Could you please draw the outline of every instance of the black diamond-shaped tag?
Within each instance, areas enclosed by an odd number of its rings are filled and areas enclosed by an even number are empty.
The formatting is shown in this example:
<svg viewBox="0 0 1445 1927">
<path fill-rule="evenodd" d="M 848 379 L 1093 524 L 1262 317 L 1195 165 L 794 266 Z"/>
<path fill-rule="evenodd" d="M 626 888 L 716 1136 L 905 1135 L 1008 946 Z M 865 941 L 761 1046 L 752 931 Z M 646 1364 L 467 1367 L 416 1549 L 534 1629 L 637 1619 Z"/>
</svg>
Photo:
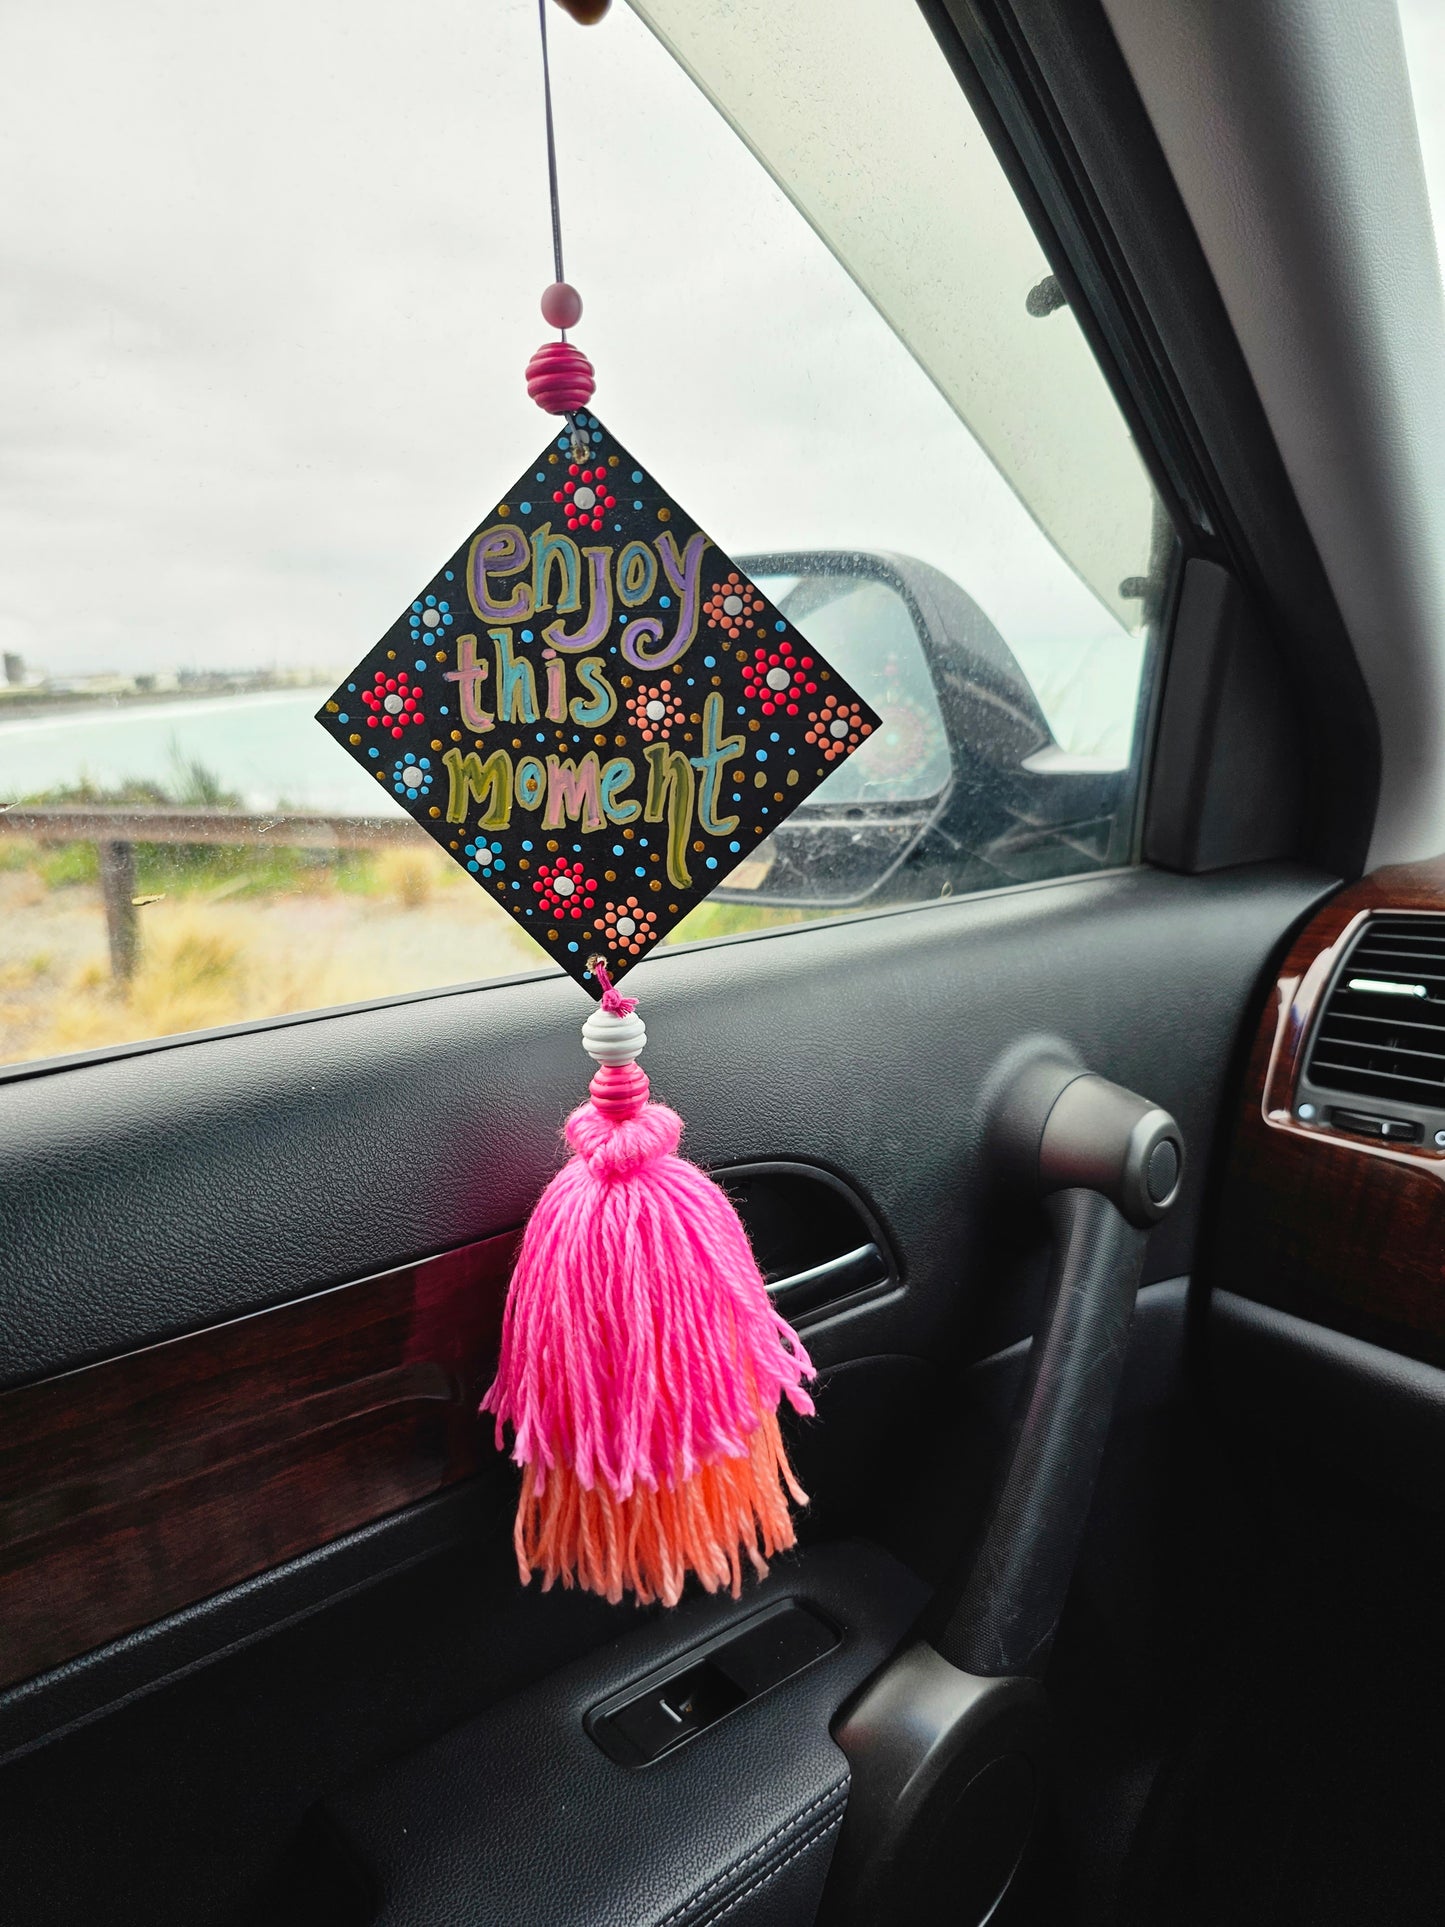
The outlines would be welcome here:
<svg viewBox="0 0 1445 1927">
<path fill-rule="evenodd" d="M 576 462 L 567 433 L 552 442 L 322 707 L 316 719 L 557 961 L 596 995 L 586 960 L 599 953 L 618 979 L 696 906 L 878 726 L 879 717 L 596 419 L 576 415 L 592 453 Z"/>
</svg>

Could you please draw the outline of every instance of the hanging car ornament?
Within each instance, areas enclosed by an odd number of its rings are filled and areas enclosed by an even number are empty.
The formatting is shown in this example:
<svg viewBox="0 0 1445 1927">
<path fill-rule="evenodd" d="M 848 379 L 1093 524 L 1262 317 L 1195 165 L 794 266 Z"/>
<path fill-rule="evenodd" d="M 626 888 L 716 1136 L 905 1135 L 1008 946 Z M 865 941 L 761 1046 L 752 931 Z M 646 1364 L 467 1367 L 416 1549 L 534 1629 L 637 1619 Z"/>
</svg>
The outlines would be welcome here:
<svg viewBox="0 0 1445 1927">
<path fill-rule="evenodd" d="M 877 727 L 879 718 L 590 410 L 595 371 L 565 333 L 581 319 L 582 301 L 563 275 L 544 0 L 539 0 L 556 281 L 542 295 L 543 320 L 559 331 L 527 364 L 528 393 L 561 424 L 535 461 L 416 595 L 317 715 L 322 727 L 600 1004 L 583 1027 L 583 1044 L 598 1066 L 588 1098 L 565 1125 L 574 1155 L 544 1192 L 525 1231 L 507 1304 L 497 1376 L 483 1403 L 523 1472 L 515 1539 L 521 1575 L 675 1604 L 691 1571 L 707 1589 L 739 1589 L 745 1559 L 758 1569 L 795 1538 L 787 1497 L 802 1501 L 777 1426 L 779 1400 L 810 1413 L 808 1354 L 773 1308 L 732 1202 L 699 1168 L 676 1155 L 682 1121 L 648 1096 L 642 1020 L 615 986 Z"/>
</svg>

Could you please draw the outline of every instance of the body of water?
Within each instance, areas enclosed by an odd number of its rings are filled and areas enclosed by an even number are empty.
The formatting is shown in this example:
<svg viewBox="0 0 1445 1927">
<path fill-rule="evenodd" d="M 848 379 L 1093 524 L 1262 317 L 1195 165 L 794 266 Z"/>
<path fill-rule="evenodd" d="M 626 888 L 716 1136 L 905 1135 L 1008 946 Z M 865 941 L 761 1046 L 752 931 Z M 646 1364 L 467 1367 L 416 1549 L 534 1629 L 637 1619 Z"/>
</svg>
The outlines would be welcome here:
<svg viewBox="0 0 1445 1927">
<path fill-rule="evenodd" d="M 181 764 L 198 762 L 253 812 L 280 808 L 365 815 L 387 813 L 393 798 L 337 749 L 313 719 L 331 689 L 317 688 L 149 702 L 132 699 L 0 722 L 0 803 L 87 781 L 104 790 L 140 778 L 174 789 Z M 1121 634 L 1090 644 L 1059 648 L 1054 661 L 1031 665 L 1039 697 L 1063 749 L 1127 762 L 1142 651 L 1138 640 Z"/>
<path fill-rule="evenodd" d="M 400 806 L 329 740 L 313 717 L 332 691 L 320 688 L 155 702 L 126 701 L 0 722 L 0 801 L 10 801 L 86 781 L 106 790 L 138 778 L 174 788 L 182 763 L 198 762 L 253 812 L 286 806 L 299 810 L 376 815 Z"/>
</svg>

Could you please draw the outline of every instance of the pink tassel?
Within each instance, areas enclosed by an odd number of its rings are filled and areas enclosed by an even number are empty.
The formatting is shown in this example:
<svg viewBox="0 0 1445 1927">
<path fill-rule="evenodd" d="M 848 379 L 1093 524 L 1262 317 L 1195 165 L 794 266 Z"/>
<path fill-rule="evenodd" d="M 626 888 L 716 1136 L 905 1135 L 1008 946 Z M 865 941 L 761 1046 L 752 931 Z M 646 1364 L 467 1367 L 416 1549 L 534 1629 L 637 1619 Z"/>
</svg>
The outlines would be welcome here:
<svg viewBox="0 0 1445 1927">
<path fill-rule="evenodd" d="M 606 995 L 584 1030 L 584 1044 L 599 1063 L 589 1098 L 566 1122 L 574 1156 L 550 1182 L 526 1228 L 506 1307 L 498 1373 L 482 1404 L 495 1415 L 498 1449 L 512 1426 L 512 1457 L 526 1469 L 515 1537 L 523 1581 L 533 1571 L 619 1599 L 624 1589 L 675 1604 L 690 1569 L 708 1590 L 740 1588 L 743 1554 L 757 1570 L 794 1539 L 784 1491 L 803 1501 L 782 1449 L 774 1412 L 783 1396 L 800 1413 L 814 1411 L 803 1383 L 814 1371 L 799 1338 L 772 1307 L 741 1223 L 728 1197 L 696 1166 L 676 1155 L 682 1127 L 674 1111 L 648 1101 L 648 1079 L 634 1060 L 646 1040 L 642 1023 L 597 967 Z"/>
</svg>

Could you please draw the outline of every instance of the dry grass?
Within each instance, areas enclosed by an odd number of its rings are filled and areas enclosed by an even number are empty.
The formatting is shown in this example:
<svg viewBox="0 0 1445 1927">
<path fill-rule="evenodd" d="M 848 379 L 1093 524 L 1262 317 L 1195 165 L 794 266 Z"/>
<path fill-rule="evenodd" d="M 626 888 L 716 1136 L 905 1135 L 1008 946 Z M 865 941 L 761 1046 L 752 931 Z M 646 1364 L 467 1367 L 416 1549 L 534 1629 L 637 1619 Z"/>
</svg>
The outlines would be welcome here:
<svg viewBox="0 0 1445 1927">
<path fill-rule="evenodd" d="M 77 884 L 33 894 L 23 873 L 0 876 L 0 1063 L 34 1059 L 511 973 L 536 961 L 535 948 L 481 891 L 453 888 L 445 873 L 428 875 L 425 851 L 419 863 L 387 865 L 365 893 L 307 877 L 307 887 L 285 893 L 240 895 L 228 887 L 188 895 L 169 895 L 140 909 L 140 963 L 129 986 L 111 978 L 102 904 L 94 885 Z"/>
<path fill-rule="evenodd" d="M 31 1055 L 63 1054 L 122 1040 L 203 1028 L 232 1020 L 246 996 L 245 944 L 230 923 L 236 913 L 186 909 L 161 925 L 151 921 L 140 968 L 128 989 L 113 984 L 106 959 L 97 956 L 74 971 L 54 999 L 32 1042 Z"/>
<path fill-rule="evenodd" d="M 392 846 L 384 849 L 371 859 L 370 871 L 376 893 L 393 899 L 407 908 L 419 908 L 431 902 L 440 891 L 461 886 L 465 880 L 461 871 L 444 854 L 433 847 L 420 846 L 416 849 Z"/>
<path fill-rule="evenodd" d="M 41 953 L 27 958 L 13 960 L 0 966 L 0 993 L 31 989 L 49 975 L 52 969 L 52 960 L 47 954 Z"/>
<path fill-rule="evenodd" d="M 439 848 L 388 848 L 349 866 L 297 862 L 275 874 L 231 873 L 220 862 L 162 878 L 163 894 L 140 909 L 140 963 L 130 985 L 117 985 L 111 977 L 103 911 L 92 865 L 56 850 L 17 850 L 18 839 L 0 839 L 0 1043 L 0 1063 L 30 1060 L 492 977 L 540 966 L 543 953 Z M 676 941 L 799 921 L 805 913 L 705 903 L 680 926 Z"/>
</svg>

